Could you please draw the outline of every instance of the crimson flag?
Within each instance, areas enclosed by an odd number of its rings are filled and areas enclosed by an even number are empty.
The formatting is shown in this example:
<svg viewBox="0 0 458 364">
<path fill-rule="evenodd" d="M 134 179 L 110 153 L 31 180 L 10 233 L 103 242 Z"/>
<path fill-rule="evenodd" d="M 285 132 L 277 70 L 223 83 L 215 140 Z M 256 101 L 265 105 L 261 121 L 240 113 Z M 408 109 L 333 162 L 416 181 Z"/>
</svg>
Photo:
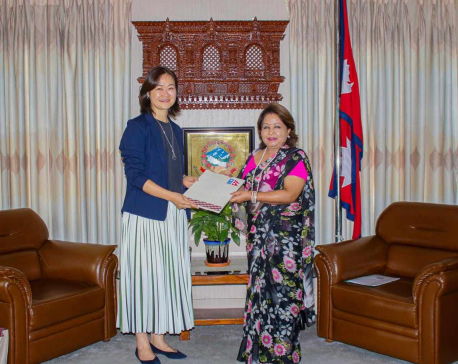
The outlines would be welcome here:
<svg viewBox="0 0 458 364">
<path fill-rule="evenodd" d="M 360 101 L 358 79 L 351 46 L 348 24 L 346 0 L 340 0 L 340 77 L 341 83 L 339 117 L 340 126 L 341 170 L 340 182 L 341 190 L 341 206 L 346 209 L 347 220 L 348 219 L 354 222 L 352 238 L 355 239 L 361 236 L 361 203 L 360 180 L 361 161 L 363 154 L 363 134 L 361 120 Z M 333 198 L 337 197 L 336 170 L 335 165 L 329 193 L 329 196 Z"/>
</svg>

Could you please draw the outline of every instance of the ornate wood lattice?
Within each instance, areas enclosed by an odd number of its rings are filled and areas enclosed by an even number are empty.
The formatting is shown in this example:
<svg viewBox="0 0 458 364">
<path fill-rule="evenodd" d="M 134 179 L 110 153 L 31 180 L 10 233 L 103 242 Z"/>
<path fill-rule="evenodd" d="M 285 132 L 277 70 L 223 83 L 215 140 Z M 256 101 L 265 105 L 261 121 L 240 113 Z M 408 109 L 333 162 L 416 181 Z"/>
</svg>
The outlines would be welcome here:
<svg viewBox="0 0 458 364">
<path fill-rule="evenodd" d="M 132 21 L 137 30 L 139 38 L 143 45 L 143 76 L 137 79 L 141 84 L 149 70 L 156 65 L 167 66 L 176 72 L 179 80 L 179 96 L 180 104 L 183 109 L 255 109 L 264 108 L 268 103 L 281 101 L 282 97 L 278 92 L 279 85 L 285 80 L 280 74 L 280 42 L 283 38 L 288 21 L 258 21 L 255 17 L 253 21 L 183 21 L 171 21 L 167 18 L 166 22 Z"/>
</svg>

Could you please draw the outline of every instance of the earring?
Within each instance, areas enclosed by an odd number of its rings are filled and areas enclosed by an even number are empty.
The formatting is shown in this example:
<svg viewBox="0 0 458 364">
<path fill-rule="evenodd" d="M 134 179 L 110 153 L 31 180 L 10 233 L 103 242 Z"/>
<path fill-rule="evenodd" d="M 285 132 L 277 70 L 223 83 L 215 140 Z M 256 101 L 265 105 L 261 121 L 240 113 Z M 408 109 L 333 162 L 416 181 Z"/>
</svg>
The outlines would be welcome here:
<svg viewBox="0 0 458 364">
<path fill-rule="evenodd" d="M 149 99 L 150 99 L 149 95 L 147 94 L 146 93 L 146 98 Z"/>
<path fill-rule="evenodd" d="M 287 137 L 289 140 L 290 136 L 290 135 L 288 135 Z"/>
</svg>

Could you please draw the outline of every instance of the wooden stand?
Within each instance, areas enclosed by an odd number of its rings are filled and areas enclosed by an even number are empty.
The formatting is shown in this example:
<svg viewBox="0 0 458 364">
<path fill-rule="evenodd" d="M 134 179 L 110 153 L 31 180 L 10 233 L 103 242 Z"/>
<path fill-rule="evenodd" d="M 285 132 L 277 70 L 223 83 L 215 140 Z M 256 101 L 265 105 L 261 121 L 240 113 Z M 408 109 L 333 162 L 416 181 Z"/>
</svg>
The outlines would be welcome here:
<svg viewBox="0 0 458 364">
<path fill-rule="evenodd" d="M 244 308 L 235 308 L 233 309 L 195 309 L 194 312 L 196 326 L 214 325 L 218 325 L 243 324 L 243 318 Z M 246 285 L 249 279 L 248 274 L 219 274 L 208 275 L 192 275 L 192 286 L 218 285 Z M 185 331 L 180 334 L 180 340 L 190 340 L 190 331 Z"/>
</svg>

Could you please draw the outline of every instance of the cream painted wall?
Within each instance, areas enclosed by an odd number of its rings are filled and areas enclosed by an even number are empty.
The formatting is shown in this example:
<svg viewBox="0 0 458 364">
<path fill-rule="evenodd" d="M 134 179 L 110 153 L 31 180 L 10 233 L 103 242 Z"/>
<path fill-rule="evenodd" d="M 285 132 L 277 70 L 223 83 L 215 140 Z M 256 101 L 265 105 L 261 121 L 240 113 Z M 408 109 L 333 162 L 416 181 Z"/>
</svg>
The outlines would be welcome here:
<svg viewBox="0 0 458 364">
<path fill-rule="evenodd" d="M 147 0 L 134 0 L 132 6 L 132 20 L 155 21 L 165 21 L 168 16 L 170 21 L 201 20 L 246 20 L 252 20 L 255 16 L 259 20 L 289 20 L 285 0 L 174 0 L 163 2 Z M 181 127 L 193 127 L 254 126 L 261 110 L 202 110 L 190 111 L 184 110 L 176 121 Z M 195 307 L 243 307 L 245 293 L 243 287 L 237 286 L 214 290 L 208 287 L 199 287 L 194 290 L 194 297 Z M 133 118 L 137 115 L 139 110 L 138 99 L 139 84 L 136 78 L 142 75 L 142 45 L 138 38 L 136 29 L 132 26 L 132 102 Z M 280 71 L 285 80 L 280 86 L 279 93 L 283 95 L 282 104 L 289 109 L 290 104 L 290 85 L 288 45 L 289 41 L 289 26 L 284 39 L 281 43 Z M 245 255 L 245 245 L 243 241 L 240 248 L 233 243 L 230 247 L 230 255 Z M 200 244 L 198 248 L 191 240 L 193 257 L 204 256 L 204 244 Z M 256 136 L 256 146 L 259 140 Z"/>
</svg>

